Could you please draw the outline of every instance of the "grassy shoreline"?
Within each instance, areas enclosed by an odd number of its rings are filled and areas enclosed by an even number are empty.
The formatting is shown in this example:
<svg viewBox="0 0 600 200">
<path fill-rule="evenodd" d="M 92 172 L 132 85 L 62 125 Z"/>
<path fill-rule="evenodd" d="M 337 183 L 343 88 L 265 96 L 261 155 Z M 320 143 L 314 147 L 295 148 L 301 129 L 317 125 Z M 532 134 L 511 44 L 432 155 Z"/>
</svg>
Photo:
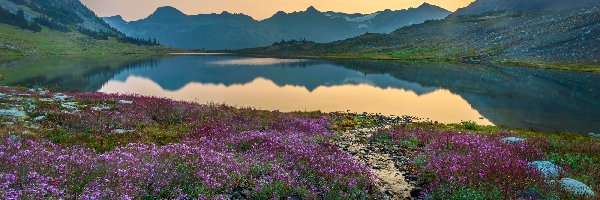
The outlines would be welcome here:
<svg viewBox="0 0 600 200">
<path fill-rule="evenodd" d="M 537 69 L 543 69 L 558 70 L 579 72 L 600 73 L 600 64 L 572 63 L 557 63 L 525 61 L 506 61 L 502 60 L 482 61 L 468 61 L 463 59 L 451 58 L 414 58 L 398 57 L 382 55 L 365 55 L 360 54 L 356 55 L 329 55 L 307 56 L 306 57 L 322 58 L 327 59 L 354 59 L 377 60 L 391 60 L 396 61 L 419 62 L 448 62 L 452 63 L 481 64 L 499 65 L 515 67 L 521 67 Z"/>
<path fill-rule="evenodd" d="M 425 62 L 444 63 L 442 62 L 461 64 L 475 64 L 496 65 L 516 67 L 521 67 L 537 69 L 544 69 L 593 73 L 600 73 L 600 64 L 596 63 L 562 63 L 544 62 L 515 60 L 482 60 L 453 57 L 430 57 L 417 54 L 408 54 L 400 56 L 396 56 L 385 53 L 369 54 L 317 54 L 313 55 L 307 54 L 285 54 L 255 53 L 233 52 L 239 55 L 252 56 L 268 56 L 291 57 L 327 59 L 348 59 L 371 60 L 385 60 L 394 61 L 417 62 Z"/>
<path fill-rule="evenodd" d="M 37 89 L 0 87 L 0 161 L 11 164 L 0 167 L 0 181 L 10 181 L 9 185 L 0 185 L 0 197 L 40 198 L 65 197 L 109 198 L 116 196 L 167 198 L 226 198 L 259 199 L 277 197 L 352 199 L 359 198 L 380 198 L 386 195 L 372 172 L 377 171 L 368 161 L 356 160 L 335 142 L 355 137 L 352 132 L 361 131 L 369 137 L 353 139 L 374 150 L 364 156 L 384 154 L 404 158 L 398 166 L 390 169 L 405 173 L 416 188 L 416 197 L 454 199 L 458 198 L 487 199 L 534 198 L 538 197 L 583 198 L 548 184 L 526 163 L 535 160 L 548 160 L 565 169 L 556 178 L 574 178 L 588 185 L 598 194 L 600 187 L 600 174 L 588 173 L 600 170 L 600 139 L 585 135 L 566 133 L 555 134 L 519 129 L 507 129 L 495 126 L 482 126 L 469 122 L 458 124 L 441 124 L 430 122 L 419 122 L 409 117 L 394 118 L 369 114 L 302 112 L 285 113 L 217 105 L 207 105 L 150 97 L 93 93 L 58 93 Z M 509 135 L 525 139 L 525 143 L 511 144 L 498 140 Z M 448 167 L 435 169 L 439 162 L 458 165 L 458 171 L 448 171 Z M 503 188 L 496 188 L 493 183 L 501 180 Z M 477 151 L 492 147 L 495 151 Z M 66 156 L 74 159 L 52 159 Z M 201 161 L 197 157 L 188 155 L 201 155 Z M 446 158 L 459 159 L 452 162 Z M 393 191 L 399 194 L 407 191 Z"/>
</svg>

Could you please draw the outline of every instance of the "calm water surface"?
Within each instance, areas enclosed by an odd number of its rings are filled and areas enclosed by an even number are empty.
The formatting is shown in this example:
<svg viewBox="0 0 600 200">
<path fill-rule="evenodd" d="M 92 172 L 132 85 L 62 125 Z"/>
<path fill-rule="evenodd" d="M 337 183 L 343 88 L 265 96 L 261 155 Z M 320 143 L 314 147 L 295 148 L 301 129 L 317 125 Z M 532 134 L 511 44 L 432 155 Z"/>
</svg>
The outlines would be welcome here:
<svg viewBox="0 0 600 200">
<path fill-rule="evenodd" d="M 505 67 L 492 67 L 473 65 L 413 63 L 355 60 L 319 60 L 241 57 L 230 55 L 180 55 L 163 58 L 143 59 L 126 57 L 94 58 L 51 58 L 19 60 L 0 64 L 0 73 L 6 77 L 5 83 L 12 85 L 42 86 L 64 91 L 97 91 L 111 93 L 132 93 L 205 103 L 214 102 L 240 106 L 249 106 L 262 109 L 286 111 L 346 111 L 380 113 L 388 115 L 410 115 L 446 123 L 471 120 L 481 124 L 493 124 L 516 128 L 530 128 L 551 131 L 600 132 L 600 74 L 578 73 Z"/>
</svg>

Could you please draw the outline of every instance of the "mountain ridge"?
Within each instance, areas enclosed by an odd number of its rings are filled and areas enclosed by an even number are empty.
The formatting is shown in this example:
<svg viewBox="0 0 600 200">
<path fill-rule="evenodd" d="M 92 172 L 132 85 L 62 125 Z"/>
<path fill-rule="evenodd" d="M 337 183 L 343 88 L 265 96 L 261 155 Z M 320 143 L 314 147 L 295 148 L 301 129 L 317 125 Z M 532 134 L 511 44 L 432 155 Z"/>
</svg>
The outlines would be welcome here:
<svg viewBox="0 0 600 200">
<path fill-rule="evenodd" d="M 178 48 L 219 50 L 224 49 L 236 49 L 269 45 L 277 41 L 293 39 L 301 40 L 305 39 L 320 42 L 329 42 L 352 37 L 368 32 L 390 32 L 400 27 L 423 22 L 432 19 L 440 19 L 448 16 L 450 12 L 442 8 L 428 4 L 423 4 L 419 7 L 395 11 L 387 10 L 369 14 L 352 14 L 329 12 L 321 12 L 312 5 L 305 10 L 288 13 L 281 11 L 274 13 L 271 17 L 261 20 L 256 20 L 246 14 L 233 14 L 224 12 L 220 14 L 207 14 L 187 15 L 172 7 L 161 7 L 144 19 L 126 22 L 120 18 L 108 17 L 103 18 L 107 23 L 128 35 L 136 37 L 147 37 L 158 38 L 161 43 Z M 214 32 L 220 33 L 215 35 Z"/>
<path fill-rule="evenodd" d="M 516 12 L 506 11 L 490 12 L 478 15 L 452 15 L 442 20 L 431 20 L 424 23 L 401 28 L 389 34 L 379 34 L 373 33 L 330 43 L 319 43 L 300 41 L 290 41 L 276 44 L 266 47 L 245 49 L 234 52 L 245 54 L 257 54 L 328 57 L 339 58 L 356 58 L 430 61 L 479 63 L 483 62 L 510 65 L 600 72 L 600 46 L 598 46 L 600 31 L 600 7 L 567 10 L 527 11 Z"/>
</svg>

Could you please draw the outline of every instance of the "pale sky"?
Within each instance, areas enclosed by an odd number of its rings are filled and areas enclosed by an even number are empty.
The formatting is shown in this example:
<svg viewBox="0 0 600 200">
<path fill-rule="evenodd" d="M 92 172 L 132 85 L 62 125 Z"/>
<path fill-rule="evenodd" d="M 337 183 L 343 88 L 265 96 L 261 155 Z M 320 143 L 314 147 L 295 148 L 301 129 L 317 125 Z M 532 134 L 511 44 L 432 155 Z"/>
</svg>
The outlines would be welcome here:
<svg viewBox="0 0 600 200">
<path fill-rule="evenodd" d="M 91 9 L 98 15 L 102 17 L 107 16 L 122 15 L 124 19 L 129 21 L 144 18 L 151 14 L 157 8 L 163 6 L 172 6 L 189 15 L 197 14 L 218 13 L 225 11 L 233 13 L 243 13 L 249 15 L 258 20 L 260 20 L 270 17 L 278 11 L 290 12 L 297 11 L 302 11 L 311 5 L 321 11 L 333 11 L 349 13 L 371 13 L 387 9 L 396 10 L 404 9 L 412 7 L 416 7 L 425 2 L 442 7 L 451 11 L 464 7 L 475 0 L 81 0 L 87 7 Z"/>
</svg>

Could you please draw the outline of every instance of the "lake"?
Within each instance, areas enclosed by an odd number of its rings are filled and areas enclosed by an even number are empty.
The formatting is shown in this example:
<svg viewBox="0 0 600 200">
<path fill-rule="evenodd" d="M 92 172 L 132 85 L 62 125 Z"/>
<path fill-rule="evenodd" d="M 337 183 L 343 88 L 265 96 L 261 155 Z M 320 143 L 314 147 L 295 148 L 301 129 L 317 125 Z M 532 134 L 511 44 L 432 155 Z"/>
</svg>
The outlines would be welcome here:
<svg viewBox="0 0 600 200">
<path fill-rule="evenodd" d="M 408 115 L 445 123 L 452 123 L 471 120 L 484 125 L 494 124 L 514 128 L 528 128 L 553 132 L 564 131 L 585 133 L 600 132 L 600 74 L 582 73 L 521 68 L 441 63 L 411 63 L 392 61 L 297 59 L 246 57 L 231 55 L 174 55 L 159 58 L 111 57 L 87 58 L 67 58 L 61 57 L 39 58 L 27 58 L 0 64 L 0 74 L 4 75 L 4 83 L 10 85 L 40 86 L 63 91 L 97 91 L 109 93 L 129 93 L 205 103 L 224 103 L 235 106 L 284 111 L 344 111 L 378 113 L 386 115 Z"/>
</svg>

